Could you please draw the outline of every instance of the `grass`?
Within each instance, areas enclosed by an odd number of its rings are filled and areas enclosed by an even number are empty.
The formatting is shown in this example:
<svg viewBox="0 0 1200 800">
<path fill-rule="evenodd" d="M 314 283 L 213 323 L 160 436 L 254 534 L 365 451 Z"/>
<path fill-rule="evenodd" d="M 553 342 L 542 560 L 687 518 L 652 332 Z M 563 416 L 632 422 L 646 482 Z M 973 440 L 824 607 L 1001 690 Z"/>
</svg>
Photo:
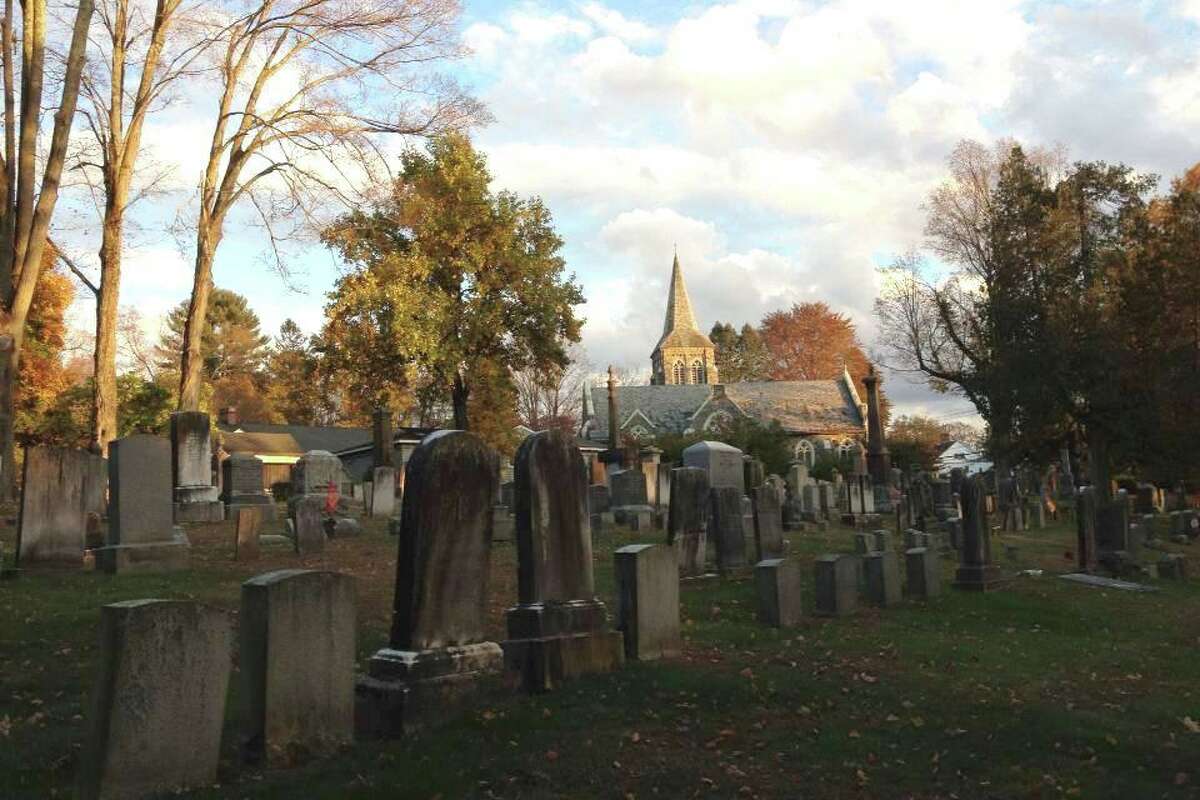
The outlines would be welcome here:
<svg viewBox="0 0 1200 800">
<path fill-rule="evenodd" d="M 993 548 L 1007 575 L 1032 567 L 1048 571 L 1041 577 L 1015 577 L 996 592 L 983 595 L 959 593 L 834 620 L 808 616 L 800 627 L 782 632 L 757 625 L 752 580 L 685 582 L 681 592 L 685 652 L 679 660 L 629 665 L 617 673 L 578 680 L 556 694 L 517 696 L 495 684 L 484 686 L 472 712 L 434 732 L 398 742 L 365 741 L 337 756 L 288 770 L 249 769 L 236 762 L 234 715 L 229 712 L 219 786 L 186 793 L 185 797 L 422 798 L 653 798 L 802 797 L 825 798 L 1200 798 L 1200 734 L 1188 728 L 1200 715 L 1200 585 L 1157 581 L 1160 593 L 1137 594 L 1071 585 L 1050 575 L 1069 569 L 1070 530 L 1059 527 L 998 537 Z M 333 541 L 325 553 L 308 559 L 271 549 L 254 565 L 230 561 L 231 525 L 192 526 L 193 568 L 178 574 L 110 577 L 86 572 L 30 572 L 0 584 L 0 798 L 70 796 L 94 669 L 100 606 L 137 597 L 192 598 L 236 611 L 241 581 L 260 572 L 284 566 L 338 569 L 358 577 L 360 664 L 386 640 L 393 586 L 395 545 L 382 527 L 368 522 L 361 538 Z M 514 546 L 500 542 L 493 553 L 491 636 L 503 639 L 503 611 L 516 595 Z M 596 590 L 612 606 L 612 550 L 662 536 L 606 531 L 596 543 Z M 834 527 L 827 532 L 789 534 L 791 551 L 809 570 L 815 554 L 852 548 L 852 532 Z M 3 528 L 0 539 L 10 553 L 15 533 Z M 946 559 L 943 578 L 948 587 L 954 564 Z"/>
</svg>

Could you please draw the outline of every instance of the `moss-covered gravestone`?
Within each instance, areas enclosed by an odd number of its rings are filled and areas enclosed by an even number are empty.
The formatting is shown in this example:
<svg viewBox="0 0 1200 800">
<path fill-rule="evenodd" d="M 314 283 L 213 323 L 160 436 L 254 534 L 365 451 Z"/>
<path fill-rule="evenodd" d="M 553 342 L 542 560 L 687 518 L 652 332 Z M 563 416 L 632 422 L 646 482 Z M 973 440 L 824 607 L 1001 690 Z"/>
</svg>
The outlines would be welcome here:
<svg viewBox="0 0 1200 800">
<path fill-rule="evenodd" d="M 515 459 L 515 498 L 518 554 L 518 605 L 507 611 L 508 640 L 503 643 L 506 667 L 520 674 L 522 687 L 528 691 L 545 691 L 576 675 L 612 670 L 623 662 L 622 634 L 610 629 L 606 608 L 594 593 L 591 534 L 587 505 L 587 477 L 580 451 L 569 437 L 558 431 L 545 431 L 526 437 Z"/>
<path fill-rule="evenodd" d="M 370 658 L 367 675 L 359 677 L 356 688 L 356 727 L 362 733 L 393 736 L 446 721 L 483 676 L 500 671 L 504 660 L 499 644 L 485 640 L 494 499 L 498 482 L 498 459 L 477 435 L 461 431 L 439 431 L 426 437 L 408 460 L 398 536 L 399 546 L 393 620 L 389 645 Z"/>
<path fill-rule="evenodd" d="M 695 467 L 682 467 L 670 470 L 671 481 L 669 494 L 668 529 L 667 541 L 676 551 L 680 577 L 693 577 L 703 574 L 705 567 L 708 515 L 709 506 L 708 499 L 709 486 L 706 471 Z"/>
</svg>

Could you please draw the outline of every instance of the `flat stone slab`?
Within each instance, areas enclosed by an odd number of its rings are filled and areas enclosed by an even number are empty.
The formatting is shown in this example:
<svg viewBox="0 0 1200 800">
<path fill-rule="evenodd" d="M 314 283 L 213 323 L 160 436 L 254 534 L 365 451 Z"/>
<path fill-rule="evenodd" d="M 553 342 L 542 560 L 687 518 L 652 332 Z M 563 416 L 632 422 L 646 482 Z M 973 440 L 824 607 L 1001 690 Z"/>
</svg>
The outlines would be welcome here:
<svg viewBox="0 0 1200 800">
<path fill-rule="evenodd" d="M 1142 584 L 1083 573 L 1071 573 L 1058 576 L 1062 579 L 1089 586 L 1127 591 L 1148 593 L 1159 591 L 1159 588 Z"/>
<path fill-rule="evenodd" d="M 669 545 L 634 544 L 615 550 L 614 562 L 617 591 L 616 617 L 618 629 L 623 632 L 626 658 L 633 660 L 651 660 L 679 655 L 681 651 L 678 560 L 673 547 Z"/>
</svg>

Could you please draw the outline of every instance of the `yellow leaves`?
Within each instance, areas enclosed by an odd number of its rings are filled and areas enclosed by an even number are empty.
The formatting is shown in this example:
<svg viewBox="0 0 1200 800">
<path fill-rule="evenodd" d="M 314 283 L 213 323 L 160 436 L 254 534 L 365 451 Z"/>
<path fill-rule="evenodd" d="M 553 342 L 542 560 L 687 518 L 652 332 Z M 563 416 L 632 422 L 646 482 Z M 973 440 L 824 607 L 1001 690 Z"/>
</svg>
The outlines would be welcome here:
<svg viewBox="0 0 1200 800">
<path fill-rule="evenodd" d="M 1188 732 L 1195 734 L 1200 734 L 1200 724 L 1189 716 L 1186 716 L 1180 719 L 1180 721 Z"/>
</svg>

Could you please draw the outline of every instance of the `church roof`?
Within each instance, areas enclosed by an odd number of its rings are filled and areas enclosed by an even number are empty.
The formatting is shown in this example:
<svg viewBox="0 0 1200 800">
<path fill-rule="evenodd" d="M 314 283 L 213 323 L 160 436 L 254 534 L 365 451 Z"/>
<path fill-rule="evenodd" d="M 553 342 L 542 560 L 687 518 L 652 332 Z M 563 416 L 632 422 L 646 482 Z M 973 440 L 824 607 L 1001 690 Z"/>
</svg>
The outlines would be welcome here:
<svg viewBox="0 0 1200 800">
<path fill-rule="evenodd" d="M 708 412 L 705 408 L 711 401 L 719 402 L 722 396 L 748 416 L 766 425 L 777 419 L 785 431 L 794 434 L 858 434 L 863 432 L 865 421 L 857 400 L 850 392 L 843 379 L 801 381 L 749 382 L 718 385 L 661 385 L 616 387 L 618 411 L 622 427 L 634 414 L 640 414 L 655 426 L 655 433 L 671 432 L 680 433 L 701 427 Z M 587 435 L 596 440 L 606 439 L 608 430 L 607 388 L 592 388 L 594 415 L 591 420 Z"/>
<path fill-rule="evenodd" d="M 662 336 L 655 347 L 655 351 L 669 347 L 714 348 L 713 342 L 705 335 L 698 328 L 682 273 L 677 253 L 674 259 L 668 295 L 668 300 Z"/>
</svg>

